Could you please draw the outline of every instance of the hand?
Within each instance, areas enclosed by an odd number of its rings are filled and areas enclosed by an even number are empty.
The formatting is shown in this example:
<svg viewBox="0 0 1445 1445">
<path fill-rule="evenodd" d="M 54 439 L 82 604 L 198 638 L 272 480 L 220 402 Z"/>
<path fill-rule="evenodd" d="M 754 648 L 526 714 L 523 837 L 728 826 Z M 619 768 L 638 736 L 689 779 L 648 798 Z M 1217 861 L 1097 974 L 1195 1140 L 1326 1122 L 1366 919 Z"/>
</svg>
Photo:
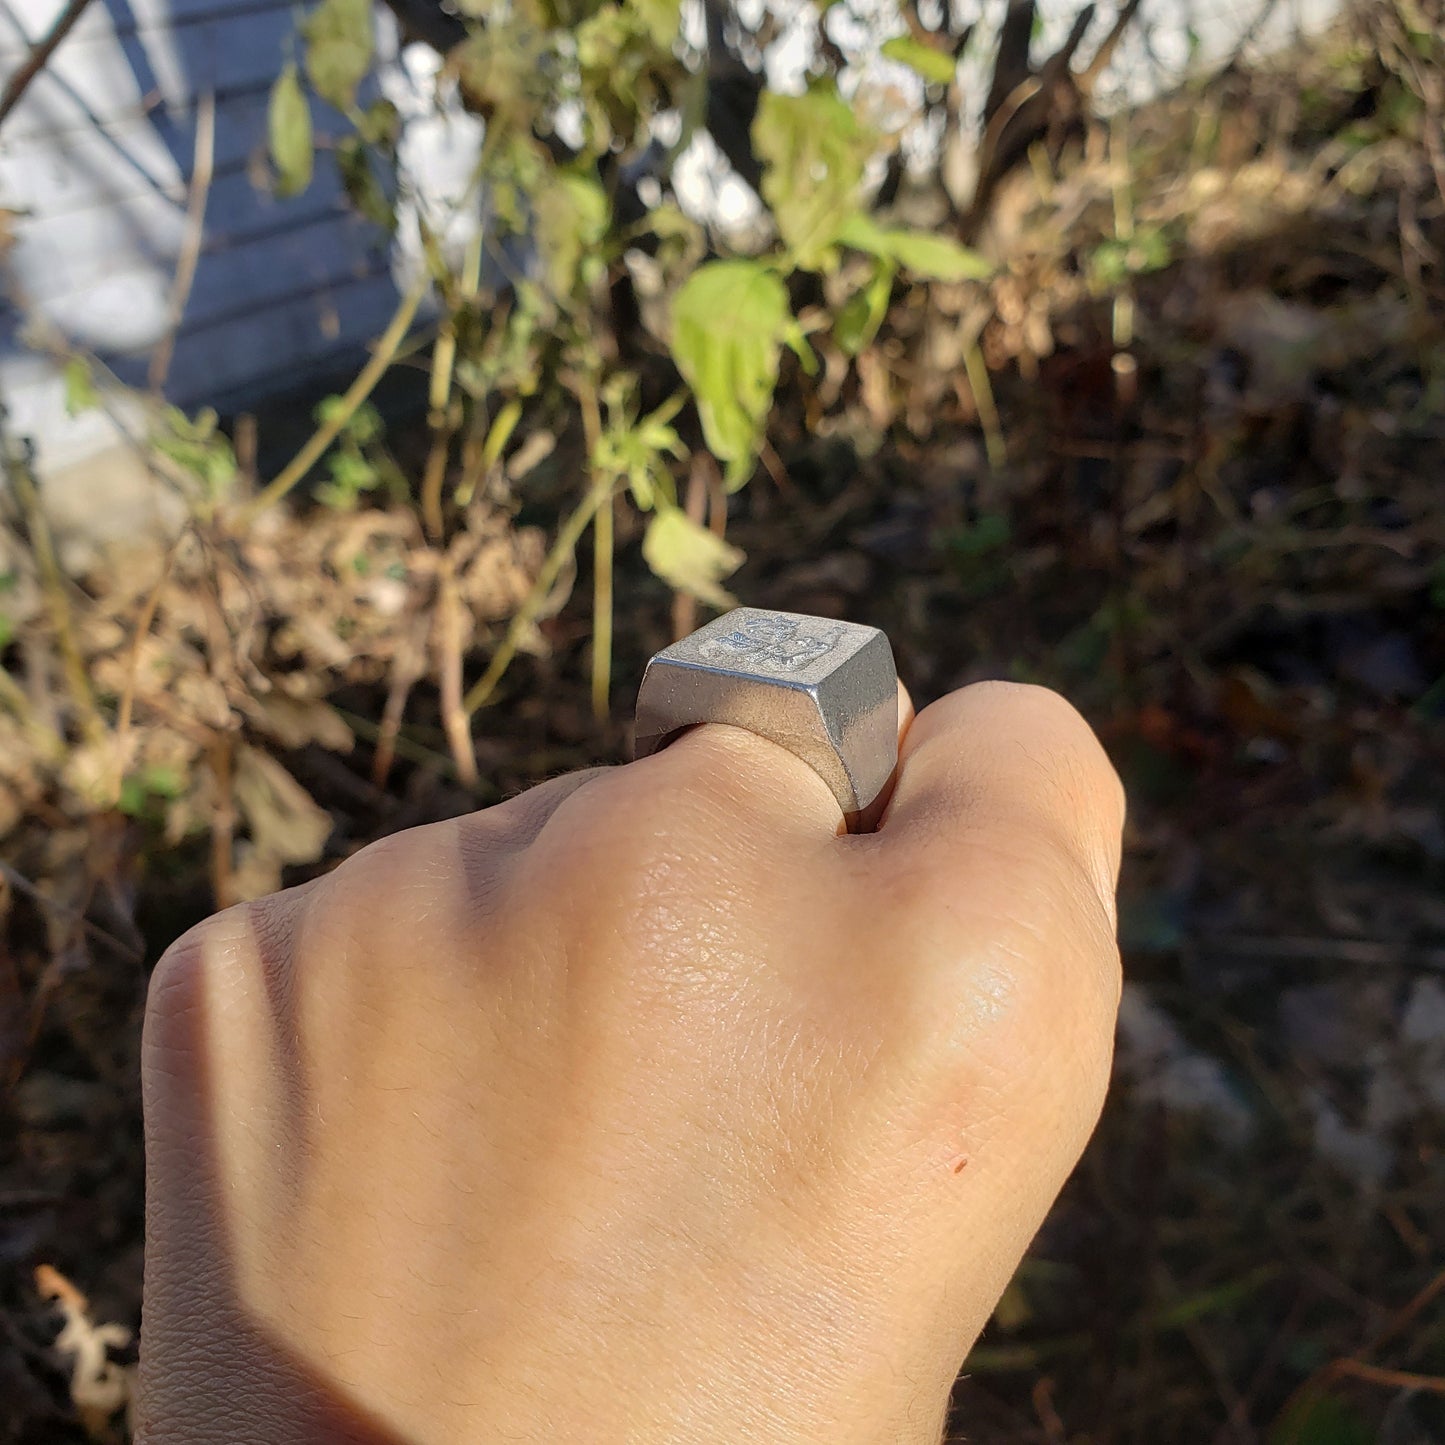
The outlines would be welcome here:
<svg viewBox="0 0 1445 1445">
<path fill-rule="evenodd" d="M 153 977 L 145 1037 L 148 1217 L 141 1437 L 161 1442 L 628 1442 L 936 1442 L 956 1371 L 1091 1133 L 1106 1089 L 1119 984 L 1113 905 L 1124 803 L 1116 777 L 1087 726 L 1065 702 L 1039 689 L 985 683 L 948 697 L 906 724 L 895 794 L 876 835 L 840 835 L 837 804 L 816 774 L 776 745 L 728 727 L 703 726 L 644 762 L 562 778 L 483 813 L 382 839 L 315 883 L 218 915 L 175 944 Z"/>
</svg>

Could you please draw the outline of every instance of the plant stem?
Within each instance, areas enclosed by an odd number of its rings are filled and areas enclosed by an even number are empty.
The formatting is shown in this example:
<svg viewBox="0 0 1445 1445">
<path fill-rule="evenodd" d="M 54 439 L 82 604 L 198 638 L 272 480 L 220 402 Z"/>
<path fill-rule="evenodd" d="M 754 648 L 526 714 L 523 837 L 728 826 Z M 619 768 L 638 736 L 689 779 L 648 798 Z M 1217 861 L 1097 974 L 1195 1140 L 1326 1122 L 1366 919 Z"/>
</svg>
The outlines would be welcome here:
<svg viewBox="0 0 1445 1445">
<path fill-rule="evenodd" d="M 13 440 L 6 431 L 0 430 L 0 457 L 22 509 L 39 569 L 42 589 L 63 662 L 69 694 L 87 742 L 97 743 L 103 740 L 107 732 L 89 682 L 86 666 L 76 639 L 67 592 L 67 581 L 59 564 L 25 444 Z"/>
<path fill-rule="evenodd" d="M 1110 128 L 1110 164 L 1115 239 L 1127 252 L 1135 240 L 1136 231 L 1132 195 L 1130 158 L 1127 120 L 1117 115 Z M 1126 352 L 1132 347 L 1134 338 L 1134 296 L 1132 280 L 1127 274 L 1114 299 L 1112 318 L 1112 339 L 1116 352 Z"/>
<path fill-rule="evenodd" d="M 234 868 L 233 852 L 236 817 L 234 793 L 235 738 L 229 735 L 218 735 L 206 751 L 215 786 L 215 801 L 212 814 L 210 868 L 214 902 L 218 910 L 229 907 L 236 901 L 233 888 Z"/>
<path fill-rule="evenodd" d="M 0 707 L 9 712 L 31 739 L 47 762 L 57 762 L 66 752 L 65 744 L 58 734 L 38 718 L 28 696 L 8 671 L 0 666 Z"/>
<path fill-rule="evenodd" d="M 452 373 L 456 355 L 456 333 L 453 321 L 449 317 L 443 323 L 434 352 L 429 391 L 429 423 L 432 435 L 421 491 L 421 510 L 426 531 L 433 542 L 440 542 L 444 534 L 444 520 L 442 510 L 442 493 L 452 433 L 449 412 Z"/>
<path fill-rule="evenodd" d="M 29 85 L 44 67 L 53 53 L 86 10 L 90 0 L 71 0 L 47 33 L 31 50 L 25 61 L 11 76 L 0 98 L 0 125 L 5 120 L 23 96 Z"/>
<path fill-rule="evenodd" d="M 196 134 L 187 208 L 185 236 L 168 299 L 166 330 L 152 355 L 148 375 L 149 388 L 158 395 L 162 393 L 168 375 L 176 340 L 191 292 L 204 240 L 206 207 L 214 175 L 215 93 L 207 90 L 198 100 L 196 114 Z"/>
<path fill-rule="evenodd" d="M 425 470 L 421 498 L 422 520 L 431 539 L 440 543 L 444 535 L 442 496 L 451 444 L 458 427 L 459 417 L 453 410 L 451 400 L 452 386 L 457 350 L 456 318 L 459 310 L 475 301 L 480 275 L 481 235 L 479 231 L 469 240 L 461 277 L 459 299 L 456 303 L 445 297 L 445 316 L 434 352 L 429 390 L 429 422 L 433 435 Z"/>
<path fill-rule="evenodd" d="M 700 451 L 692 455 L 684 501 L 685 513 L 689 520 L 700 527 L 708 520 L 711 478 L 717 474 L 714 465 L 709 472 L 710 454 Z M 697 600 L 681 589 L 674 589 L 671 616 L 673 641 L 679 641 L 696 629 Z"/>
<path fill-rule="evenodd" d="M 609 716 L 613 627 L 614 500 L 610 494 L 597 510 L 594 528 L 594 602 L 592 664 L 592 706 L 595 719 L 604 720 Z"/>
<path fill-rule="evenodd" d="M 124 781 L 125 751 L 131 728 L 142 651 L 152 626 L 184 534 L 167 549 L 160 572 L 135 624 L 127 659 L 125 679 L 117 710 L 113 742 L 114 767 L 111 792 L 112 806 L 118 806 Z"/>
<path fill-rule="evenodd" d="M 565 563 L 573 555 L 582 536 L 606 494 L 593 486 L 563 524 L 530 592 L 514 615 L 503 639 L 484 674 L 463 698 L 463 710 L 469 716 L 488 702 L 511 662 L 527 628 L 531 626 L 550 594 Z"/>
<path fill-rule="evenodd" d="M 393 362 L 417 310 L 430 285 L 430 279 L 424 276 L 402 298 L 385 332 L 377 343 L 375 351 L 343 396 L 341 405 L 312 435 L 277 477 L 240 512 L 242 526 L 251 524 L 259 514 L 286 496 L 305 476 L 325 452 L 369 395 Z"/>
<path fill-rule="evenodd" d="M 979 342 L 975 337 L 964 350 L 965 370 L 984 433 L 985 450 L 991 467 L 997 472 L 1007 464 L 1007 448 L 986 365 Z"/>
<path fill-rule="evenodd" d="M 477 765 L 468 719 L 462 700 L 462 604 L 450 558 L 443 557 L 439 577 L 439 591 L 435 617 L 439 673 L 438 679 L 443 727 L 461 782 L 470 787 L 477 782 Z"/>
<path fill-rule="evenodd" d="M 594 599 L 591 674 L 592 713 L 599 720 L 605 720 L 609 711 L 613 626 L 614 528 L 612 489 L 609 477 L 606 498 L 598 505 L 594 525 Z M 600 408 L 595 379 L 588 373 L 580 381 L 577 389 L 589 462 L 596 456 L 601 434 Z M 598 490 L 603 484 L 600 478 L 593 478 L 593 489 Z"/>
</svg>

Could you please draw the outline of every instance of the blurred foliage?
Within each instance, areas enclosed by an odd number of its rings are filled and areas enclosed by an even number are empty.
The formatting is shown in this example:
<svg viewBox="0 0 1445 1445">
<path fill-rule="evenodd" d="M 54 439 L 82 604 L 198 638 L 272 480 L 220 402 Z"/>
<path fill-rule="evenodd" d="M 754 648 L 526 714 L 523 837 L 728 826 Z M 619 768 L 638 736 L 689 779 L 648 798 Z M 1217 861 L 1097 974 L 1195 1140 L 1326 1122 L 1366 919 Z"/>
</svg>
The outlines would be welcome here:
<svg viewBox="0 0 1445 1445">
<path fill-rule="evenodd" d="M 745 255 L 713 255 L 668 197 L 669 169 L 707 113 L 708 59 L 681 42 L 679 0 L 469 1 L 461 7 L 469 31 L 446 58 L 445 73 L 487 127 L 467 206 L 486 205 L 484 252 L 508 271 L 505 305 L 477 285 L 477 258 L 459 261 L 423 219 L 422 242 L 448 340 L 446 375 L 434 394 L 434 416 L 459 408 L 444 426 L 447 442 L 535 399 L 546 407 L 560 394 L 587 411 L 606 387 L 634 390 L 641 378 L 619 357 L 610 286 L 630 249 L 665 262 L 669 313 L 661 336 L 699 418 L 703 438 L 734 489 L 746 483 L 757 464 L 785 345 L 813 364 L 790 294 L 799 272 L 836 278 L 848 249 L 877 257 L 877 267 L 854 274 L 821 323 L 854 355 L 876 335 L 895 274 L 923 279 L 985 281 L 993 268 L 953 238 L 876 223 L 868 214 L 864 177 L 897 143 L 866 125 L 839 93 L 836 62 L 828 60 L 801 95 L 762 90 L 750 132 L 773 242 Z M 406 186 L 396 167 L 395 134 L 359 107 L 358 93 L 373 60 L 372 12 L 365 0 L 325 0 L 300 23 L 304 73 L 313 92 L 349 117 L 355 129 L 334 147 L 348 193 L 363 216 L 394 228 L 393 200 Z M 602 451 L 591 445 L 593 482 L 625 492 L 639 511 L 656 513 L 643 554 L 668 584 L 704 602 L 719 603 L 722 577 L 743 559 L 735 547 L 721 546 L 679 508 L 674 488 L 637 480 L 660 475 L 656 458 L 684 461 L 689 450 L 675 430 L 664 440 L 620 433 L 614 420 Z M 294 195 L 311 177 L 314 139 L 296 65 L 284 69 L 271 94 L 271 150 L 279 191 Z M 955 61 L 915 40 L 897 39 L 888 52 L 938 84 L 952 77 Z M 325 498 L 348 504 L 360 491 L 361 470 L 353 454 L 333 477 Z M 665 110 L 681 118 L 682 134 L 669 147 L 658 147 L 655 124 Z M 653 204 L 628 177 L 640 171 L 654 183 Z"/>
</svg>

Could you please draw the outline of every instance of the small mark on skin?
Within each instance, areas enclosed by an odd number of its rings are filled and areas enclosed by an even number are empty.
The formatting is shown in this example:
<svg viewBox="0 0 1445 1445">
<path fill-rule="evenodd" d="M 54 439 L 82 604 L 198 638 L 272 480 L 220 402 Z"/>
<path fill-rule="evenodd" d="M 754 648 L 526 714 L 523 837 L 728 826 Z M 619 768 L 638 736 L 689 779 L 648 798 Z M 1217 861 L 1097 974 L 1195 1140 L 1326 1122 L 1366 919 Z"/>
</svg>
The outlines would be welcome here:
<svg viewBox="0 0 1445 1445">
<path fill-rule="evenodd" d="M 961 1173 L 965 1168 L 969 1162 L 968 1156 L 960 1154 L 950 1161 L 950 1169 L 952 1173 L 956 1175 Z"/>
</svg>

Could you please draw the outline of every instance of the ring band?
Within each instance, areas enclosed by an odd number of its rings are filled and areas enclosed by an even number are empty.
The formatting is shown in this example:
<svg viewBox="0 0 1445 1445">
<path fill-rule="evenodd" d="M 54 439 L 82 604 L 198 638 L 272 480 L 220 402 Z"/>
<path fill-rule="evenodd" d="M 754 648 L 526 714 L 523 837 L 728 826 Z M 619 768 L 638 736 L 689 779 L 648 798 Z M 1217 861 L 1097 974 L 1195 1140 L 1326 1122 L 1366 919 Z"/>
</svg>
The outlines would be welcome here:
<svg viewBox="0 0 1445 1445">
<path fill-rule="evenodd" d="M 688 728 L 703 723 L 725 723 L 769 739 L 812 767 L 832 790 L 852 832 L 871 823 L 870 811 L 883 795 L 896 767 L 898 717 L 896 668 L 887 636 L 876 628 L 799 614 L 740 607 L 656 654 L 647 665 L 638 695 L 635 718 L 635 755 L 640 759 L 666 746 Z"/>
</svg>

